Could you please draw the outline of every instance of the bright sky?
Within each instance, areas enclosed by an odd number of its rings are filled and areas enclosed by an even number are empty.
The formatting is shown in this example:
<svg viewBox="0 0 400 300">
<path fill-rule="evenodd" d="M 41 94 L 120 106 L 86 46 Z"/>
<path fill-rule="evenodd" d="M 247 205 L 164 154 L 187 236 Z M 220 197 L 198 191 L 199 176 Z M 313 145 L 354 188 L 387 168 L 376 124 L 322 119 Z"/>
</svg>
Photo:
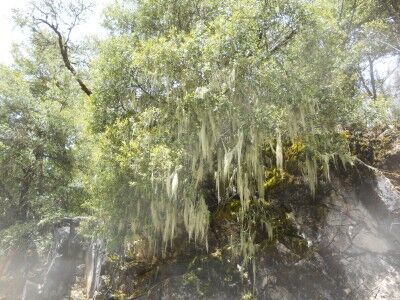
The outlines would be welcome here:
<svg viewBox="0 0 400 300">
<path fill-rule="evenodd" d="M 32 0 L 0 0 L 0 63 L 10 65 L 13 61 L 11 53 L 12 45 L 13 43 L 22 41 L 24 36 L 22 31 L 14 25 L 12 17 L 12 9 L 17 8 L 22 8 Z M 96 7 L 94 12 L 90 16 L 85 24 L 77 28 L 77 35 L 82 36 L 95 34 L 100 35 L 105 34 L 100 25 L 101 19 L 101 12 L 107 4 L 112 2 L 112 0 L 95 0 Z"/>
</svg>

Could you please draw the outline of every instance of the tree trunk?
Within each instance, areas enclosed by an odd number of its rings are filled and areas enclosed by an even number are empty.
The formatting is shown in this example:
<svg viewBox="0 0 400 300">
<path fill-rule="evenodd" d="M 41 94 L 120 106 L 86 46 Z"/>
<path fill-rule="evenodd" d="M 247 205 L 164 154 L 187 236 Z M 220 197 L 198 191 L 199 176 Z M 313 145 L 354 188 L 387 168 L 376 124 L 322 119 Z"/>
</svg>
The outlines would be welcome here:
<svg viewBox="0 0 400 300">
<path fill-rule="evenodd" d="M 368 55 L 369 68 L 370 76 L 371 86 L 372 92 L 372 96 L 375 101 L 377 98 L 376 83 L 375 79 L 374 68 L 373 63 L 374 63 L 371 57 L 371 56 Z"/>
<path fill-rule="evenodd" d="M 21 183 L 20 193 L 19 200 L 19 220 L 24 221 L 27 219 L 28 209 L 29 205 L 28 200 L 29 199 L 28 195 L 33 175 L 33 172 L 31 167 L 28 168 L 24 170 L 24 175 L 23 179 Z"/>
</svg>

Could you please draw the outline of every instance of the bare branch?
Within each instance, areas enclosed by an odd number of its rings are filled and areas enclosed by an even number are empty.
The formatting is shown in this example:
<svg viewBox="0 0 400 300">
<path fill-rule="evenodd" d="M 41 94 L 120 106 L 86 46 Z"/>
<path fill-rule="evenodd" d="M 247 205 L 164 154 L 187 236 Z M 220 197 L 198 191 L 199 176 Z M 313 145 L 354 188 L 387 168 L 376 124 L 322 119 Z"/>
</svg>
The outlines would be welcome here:
<svg viewBox="0 0 400 300">
<path fill-rule="evenodd" d="M 370 55 L 367 55 L 369 66 L 370 78 L 372 90 L 373 99 L 376 100 L 377 98 L 376 84 L 374 70 L 374 62 Z"/>
<path fill-rule="evenodd" d="M 373 98 L 373 95 L 366 82 L 362 74 L 362 71 L 360 70 L 358 70 L 358 74 L 362 84 L 364 88 L 370 97 Z"/>
<path fill-rule="evenodd" d="M 91 91 L 78 74 L 70 57 L 69 49 L 71 49 L 70 42 L 72 32 L 82 21 L 86 13 L 89 12 L 92 6 L 91 4 L 85 5 L 82 0 L 75 0 L 75 2 L 58 0 L 42 0 L 42 1 L 32 3 L 30 15 L 25 17 L 27 21 L 25 25 L 31 28 L 35 32 L 40 32 L 40 27 L 43 25 L 50 29 L 56 37 L 58 46 L 64 65 L 73 76 L 78 83 L 81 89 L 86 95 L 90 96 L 92 93 Z"/>
</svg>

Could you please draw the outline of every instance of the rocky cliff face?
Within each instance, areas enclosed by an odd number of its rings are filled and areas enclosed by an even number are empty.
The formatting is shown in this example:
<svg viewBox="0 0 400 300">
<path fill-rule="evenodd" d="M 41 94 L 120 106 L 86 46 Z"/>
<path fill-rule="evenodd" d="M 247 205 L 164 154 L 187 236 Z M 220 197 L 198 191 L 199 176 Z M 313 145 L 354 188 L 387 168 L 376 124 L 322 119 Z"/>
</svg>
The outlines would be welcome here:
<svg viewBox="0 0 400 300">
<path fill-rule="evenodd" d="M 260 250 L 256 260 L 256 274 L 250 279 L 254 281 L 256 298 L 261 299 L 400 299 L 400 244 L 399 219 L 400 195 L 390 181 L 382 175 L 361 180 L 357 187 L 338 179 L 334 180 L 335 189 L 326 197 L 317 202 L 306 203 L 290 203 L 296 212 L 294 217 L 299 233 L 303 240 L 280 242 Z M 225 286 L 225 291 L 220 289 L 226 279 L 230 277 L 228 269 L 205 262 L 201 267 L 206 275 L 201 276 L 195 269 L 195 283 L 201 288 L 196 291 L 193 287 L 189 288 L 187 273 L 178 278 L 164 279 L 154 291 L 150 290 L 150 299 L 196 299 L 200 298 L 215 299 L 240 299 L 246 294 L 240 282 L 232 283 L 232 290 Z M 301 251 L 295 243 L 300 243 Z"/>
<path fill-rule="evenodd" d="M 37 278 L 36 282 L 27 280 L 22 295 L 22 300 L 34 300 L 77 299 L 83 299 L 92 298 L 98 286 L 100 275 L 100 271 L 104 253 L 104 248 L 102 242 L 98 241 L 89 242 L 84 240 L 82 236 L 76 232 L 83 218 L 64 218 L 55 225 L 53 237 L 54 241 L 49 259 L 49 263 L 45 266 L 43 274 Z M 81 293 L 74 294 L 76 284 L 80 284 Z"/>
<path fill-rule="evenodd" d="M 285 233 L 272 241 L 260 242 L 257 255 L 247 269 L 242 267 L 238 261 L 226 254 L 226 250 L 218 240 L 223 236 L 223 231 L 210 232 L 210 249 L 208 253 L 189 244 L 182 244 L 179 251 L 163 260 L 150 263 L 142 262 L 129 257 L 117 258 L 105 255 L 102 242 L 84 242 L 75 234 L 74 221 L 67 222 L 56 229 L 54 253 L 43 282 L 38 285 L 28 282 L 25 288 L 25 299 L 63 299 L 67 297 L 74 299 L 253 299 L 344 299 L 400 299 L 400 145 L 397 141 L 387 157 L 380 163 L 379 170 L 361 166 L 336 174 L 329 185 L 314 198 L 310 197 L 301 186 L 297 185 L 283 189 L 275 198 L 278 207 L 284 211 L 283 218 L 287 218 Z"/>
<path fill-rule="evenodd" d="M 49 262 L 41 279 L 40 282 L 27 281 L 25 285 L 22 297 L 23 300 L 34 299 L 61 299 L 68 298 L 74 278 L 76 268 L 83 260 L 85 250 L 84 243 L 80 237 L 76 232 L 76 229 L 79 225 L 80 219 L 65 218 L 55 225 L 53 238 L 54 238 L 51 254 L 49 258 Z"/>
<path fill-rule="evenodd" d="M 135 274 L 121 282 L 119 290 L 132 295 L 130 299 L 238 299 L 254 297 L 260 299 L 400 299 L 400 195 L 399 191 L 400 161 L 399 140 L 389 154 L 379 166 L 379 171 L 362 165 L 336 174 L 327 189 L 314 199 L 301 192 L 301 187 L 297 186 L 283 190 L 277 198 L 282 208 L 290 212 L 290 219 L 295 229 L 286 236 L 261 246 L 254 261 L 255 268 L 240 270 L 240 266 L 214 249 L 212 253 L 189 256 L 185 259 L 176 259 L 157 266 L 157 272 L 147 271 L 142 274 Z M 126 287 L 128 283 L 134 286 L 131 290 Z"/>
<path fill-rule="evenodd" d="M 300 232 L 308 244 L 307 254 L 303 257 L 294 255 L 292 251 L 281 244 L 275 245 L 272 257 L 267 254 L 259 259 L 258 286 L 261 291 L 260 296 L 264 299 L 400 299 L 400 249 L 399 245 L 400 237 L 398 229 L 400 201 L 400 195 L 388 179 L 382 175 L 376 177 L 362 178 L 358 185 L 349 184 L 337 178 L 333 182 L 334 189 L 329 195 L 316 205 L 311 204 L 301 207 L 297 207 L 295 217 Z"/>
</svg>

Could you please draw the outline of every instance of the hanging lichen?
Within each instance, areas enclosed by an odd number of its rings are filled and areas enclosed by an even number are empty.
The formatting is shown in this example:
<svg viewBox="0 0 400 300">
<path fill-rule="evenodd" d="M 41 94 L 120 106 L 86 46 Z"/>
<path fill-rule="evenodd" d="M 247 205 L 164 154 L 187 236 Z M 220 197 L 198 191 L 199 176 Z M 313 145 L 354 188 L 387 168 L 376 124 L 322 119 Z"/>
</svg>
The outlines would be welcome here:
<svg viewBox="0 0 400 300">
<path fill-rule="evenodd" d="M 118 86 L 124 92 L 110 99 L 118 113 L 127 109 L 126 115 L 116 115 L 115 121 L 105 124 L 104 139 L 104 153 L 116 161 L 116 169 L 126 176 L 129 187 L 114 198 L 127 207 L 118 211 L 132 222 L 132 234 L 158 251 L 167 252 L 177 238 L 186 235 L 191 242 L 206 244 L 211 213 L 230 202 L 239 201 L 238 211 L 231 215 L 238 223 L 238 234 L 233 238 L 237 244 L 234 252 L 248 264 L 256 249 L 254 223 L 262 225 L 269 240 L 274 233 L 272 223 L 251 213 L 253 203 L 263 202 L 268 194 L 278 187 L 283 187 L 289 171 L 300 172 L 314 195 L 319 181 L 323 176 L 329 180 L 331 167 L 340 160 L 344 163 L 351 162 L 346 141 L 340 138 L 341 113 L 332 113 L 332 103 L 341 107 L 341 112 L 347 109 L 337 85 L 335 67 L 336 62 L 329 54 L 341 47 L 340 43 L 318 43 L 312 33 L 326 27 L 319 15 L 315 16 L 303 2 L 289 1 L 266 5 L 266 1 L 244 1 L 213 2 L 211 9 L 206 2 L 201 4 L 201 15 L 193 12 L 181 16 L 197 15 L 185 23 L 177 24 L 174 19 L 164 18 L 152 29 L 141 30 L 143 19 L 134 27 L 138 32 L 110 41 L 112 49 L 117 49 L 124 58 L 118 62 L 120 77 L 125 79 Z M 98 101 L 107 113 L 109 97 L 100 93 Z M 281 33 L 290 33 L 286 42 L 272 52 L 272 45 L 279 44 Z M 306 18 L 312 18 L 300 26 L 312 41 L 306 43 L 302 31 L 295 30 Z M 106 90 L 110 84 L 103 88 L 109 78 L 105 75 L 98 83 L 101 91 Z M 146 14 L 139 2 L 134 15 Z M 300 59 L 306 49 L 314 59 Z M 106 47 L 105 52 L 111 55 L 112 51 Z M 104 69 L 111 67 L 104 62 Z M 269 24 L 268 30 L 261 24 Z"/>
</svg>

